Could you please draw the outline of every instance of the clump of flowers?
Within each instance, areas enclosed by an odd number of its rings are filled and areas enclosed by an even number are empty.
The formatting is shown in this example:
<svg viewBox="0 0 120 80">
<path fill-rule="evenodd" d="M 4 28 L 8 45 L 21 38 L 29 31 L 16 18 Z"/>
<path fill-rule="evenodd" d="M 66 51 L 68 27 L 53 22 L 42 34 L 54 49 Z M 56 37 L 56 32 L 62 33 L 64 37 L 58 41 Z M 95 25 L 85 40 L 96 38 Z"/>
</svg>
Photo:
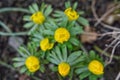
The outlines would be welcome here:
<svg viewBox="0 0 120 80">
<path fill-rule="evenodd" d="M 104 74 L 104 65 L 102 60 L 94 51 L 90 51 L 90 53 L 88 54 L 81 50 L 81 44 L 79 39 L 78 39 L 80 34 L 84 32 L 83 30 L 83 26 L 89 26 L 88 21 L 84 18 L 82 16 L 81 11 L 77 11 L 76 9 L 77 7 L 77 3 L 75 3 L 72 7 L 69 1 L 65 3 L 66 9 L 63 11 L 55 11 L 52 17 L 50 17 L 50 15 L 52 11 L 51 5 L 47 5 L 43 3 L 42 3 L 40 7 L 35 3 L 30 6 L 29 7 L 30 14 L 29 15 L 25 15 L 23 18 L 24 21 L 28 21 L 24 25 L 25 28 L 30 29 L 28 32 L 29 36 L 29 39 L 28 46 L 26 47 L 21 46 L 18 50 L 21 56 L 13 59 L 15 68 L 16 67 L 20 67 L 20 72 L 23 73 L 30 75 L 38 71 L 44 72 L 46 70 L 44 66 L 44 64 L 47 64 L 48 68 L 49 68 L 53 71 L 59 73 L 61 79 L 66 79 L 64 78 L 68 77 L 72 80 L 73 75 L 79 75 L 80 80 L 82 80 L 86 78 L 87 76 L 89 79 L 90 80 L 96 80 Z M 53 65 L 52 66 L 52 67 L 49 66 Z"/>
<path fill-rule="evenodd" d="M 64 22 L 64 20 L 62 23 L 58 24 L 53 20 L 47 20 L 49 21 L 45 23 L 44 28 L 37 29 L 39 30 L 35 32 L 34 33 L 31 37 L 30 39 L 36 43 L 37 46 L 38 47 L 40 46 L 41 50 L 44 51 L 48 51 L 54 48 L 54 43 L 55 44 L 56 44 L 55 46 L 61 44 L 61 45 L 63 44 L 69 46 L 70 44 L 70 46 L 74 45 L 75 46 L 79 46 L 79 40 L 77 39 L 77 35 L 82 33 L 83 31 L 82 27 L 78 25 L 77 26 L 74 22 L 70 23 L 68 21 Z M 37 45 L 37 44 L 41 44 L 39 45 Z"/>
</svg>

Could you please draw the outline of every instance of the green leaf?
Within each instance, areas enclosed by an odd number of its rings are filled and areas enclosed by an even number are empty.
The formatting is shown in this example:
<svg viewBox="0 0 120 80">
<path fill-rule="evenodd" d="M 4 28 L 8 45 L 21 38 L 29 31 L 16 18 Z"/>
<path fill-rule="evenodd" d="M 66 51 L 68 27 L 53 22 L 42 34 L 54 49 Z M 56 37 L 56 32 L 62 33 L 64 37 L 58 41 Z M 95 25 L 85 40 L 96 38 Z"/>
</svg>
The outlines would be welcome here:
<svg viewBox="0 0 120 80">
<path fill-rule="evenodd" d="M 43 74 L 45 71 L 45 66 L 43 65 L 41 65 L 40 70 Z"/>
<path fill-rule="evenodd" d="M 73 6 L 74 11 L 77 7 L 78 3 L 76 1 Z"/>
<path fill-rule="evenodd" d="M 52 8 L 50 4 L 46 9 L 44 14 L 45 14 L 46 17 L 49 16 L 52 11 Z"/>
<path fill-rule="evenodd" d="M 49 19 L 49 23 L 51 24 L 52 28 L 52 30 L 54 30 L 59 27 L 58 26 L 54 21 L 55 20 Z"/>
<path fill-rule="evenodd" d="M 81 73 L 79 77 L 80 79 L 81 80 L 82 80 L 91 74 L 91 73 L 87 71 L 82 73 Z"/>
<path fill-rule="evenodd" d="M 95 52 L 96 51 L 91 50 L 89 54 L 90 54 L 90 57 L 94 59 L 96 57 Z"/>
<path fill-rule="evenodd" d="M 36 38 L 32 38 L 34 39 L 30 39 L 33 41 L 39 43 L 40 41 L 40 40 Z M 38 43 L 38 45 L 39 45 L 39 44 Z"/>
<path fill-rule="evenodd" d="M 24 17 L 23 15 L 23 20 L 26 21 L 31 21 L 30 17 L 32 16 L 29 15 L 25 15 Z"/>
<path fill-rule="evenodd" d="M 27 70 L 26 72 L 26 74 L 29 76 L 31 76 L 32 73 L 28 71 L 30 70 Z"/>
<path fill-rule="evenodd" d="M 74 71 L 78 74 L 80 74 L 88 70 L 88 68 L 87 67 L 83 67 L 81 68 L 80 68 Z"/>
<path fill-rule="evenodd" d="M 67 60 L 67 62 L 71 64 L 73 62 L 81 55 L 81 51 L 78 51 L 71 53 Z"/>
<path fill-rule="evenodd" d="M 17 62 L 13 63 L 14 67 L 20 67 L 24 65 L 24 62 Z"/>
<path fill-rule="evenodd" d="M 57 10 L 56 9 L 55 14 L 64 14 L 64 12 L 62 11 Z"/>
<path fill-rule="evenodd" d="M 26 58 L 27 56 L 24 52 L 23 53 L 21 49 L 20 51 L 20 46 L 18 50 L 17 50 L 21 56 Z"/>
<path fill-rule="evenodd" d="M 71 65 L 75 65 L 85 60 L 85 57 L 83 56 L 79 56 L 81 57 L 78 57 L 75 61 L 71 62 Z"/>
<path fill-rule="evenodd" d="M 65 44 L 68 48 L 69 50 L 73 50 L 73 46 L 70 42 L 66 42 Z"/>
<path fill-rule="evenodd" d="M 39 11 L 38 5 L 35 3 L 33 3 L 32 6 L 33 8 L 36 12 Z"/>
<path fill-rule="evenodd" d="M 36 23 L 29 31 L 28 34 L 30 35 L 38 26 Z"/>
<path fill-rule="evenodd" d="M 49 53 L 50 58 L 53 58 L 56 62 L 57 64 L 61 62 L 60 61 L 58 57 L 55 52 L 51 51 L 53 52 L 50 54 Z"/>
<path fill-rule="evenodd" d="M 45 7 L 46 6 L 44 2 L 42 2 L 40 9 L 41 12 L 44 13 Z"/>
<path fill-rule="evenodd" d="M 50 30 L 44 30 L 44 34 L 47 35 L 54 35 L 54 32 Z"/>
<path fill-rule="evenodd" d="M 78 46 L 80 45 L 79 39 L 78 41 L 76 38 L 70 38 L 70 40 L 69 40 L 73 45 Z"/>
<path fill-rule="evenodd" d="M 55 48 L 55 51 L 58 57 L 61 62 L 63 61 L 62 54 L 59 47 L 57 45 Z"/>
<path fill-rule="evenodd" d="M 67 48 L 65 44 L 64 46 L 62 46 L 63 60 L 66 62 L 67 60 L 67 56 L 68 52 L 67 54 Z"/>
<path fill-rule="evenodd" d="M 20 70 L 20 73 L 26 73 L 24 72 L 28 70 L 27 69 L 24 65 Z"/>
<path fill-rule="evenodd" d="M 39 33 L 37 33 L 33 35 L 35 38 L 39 39 L 39 41 L 43 39 L 44 37 Z"/>
<path fill-rule="evenodd" d="M 97 80 L 97 76 L 93 75 L 90 75 L 89 78 L 89 80 Z"/>
<path fill-rule="evenodd" d="M 56 60 L 52 58 L 48 58 L 49 61 L 54 64 L 58 65 L 59 64 Z"/>
<path fill-rule="evenodd" d="M 86 27 L 90 25 L 89 24 L 88 20 L 84 19 L 86 18 L 80 17 L 79 16 L 78 21 L 79 23 Z"/>
<path fill-rule="evenodd" d="M 86 12 L 82 11 L 79 11 L 78 14 L 80 15 L 82 15 Z"/>
<path fill-rule="evenodd" d="M 54 13 L 53 16 L 55 17 L 59 17 L 59 19 L 62 15 L 58 13 Z"/>
<path fill-rule="evenodd" d="M 50 64 L 49 68 L 54 72 L 58 71 L 58 67 L 53 65 L 54 64 Z"/>
<path fill-rule="evenodd" d="M 36 52 L 36 48 L 37 50 L 36 46 L 38 45 L 39 46 L 38 42 L 40 41 L 37 42 L 32 42 L 27 44 L 27 47 L 29 51 L 31 54 L 32 55 L 34 55 Z M 36 45 L 36 43 L 37 43 L 37 44 Z"/>
<path fill-rule="evenodd" d="M 33 22 L 29 22 L 25 24 L 24 23 L 24 28 L 28 28 L 27 29 L 33 26 L 35 24 Z"/>
<path fill-rule="evenodd" d="M 65 3 L 65 8 L 70 8 L 71 6 L 70 1 L 66 2 Z"/>
<path fill-rule="evenodd" d="M 22 47 L 18 48 L 25 54 L 30 55 L 31 54 L 26 48 Z"/>
<path fill-rule="evenodd" d="M 25 61 L 25 58 L 20 57 L 16 57 L 16 58 L 11 59 L 14 61 Z"/>
<path fill-rule="evenodd" d="M 66 27 L 67 29 L 67 26 L 68 20 L 66 16 L 64 16 L 63 20 L 60 24 L 61 27 Z"/>
<path fill-rule="evenodd" d="M 29 9 L 31 13 L 35 13 L 36 12 L 31 5 L 30 7 L 29 5 Z"/>
<path fill-rule="evenodd" d="M 81 26 L 75 26 L 77 27 L 72 27 L 70 30 L 71 35 L 76 35 L 84 32 L 83 31 L 83 30 Z"/>
<path fill-rule="evenodd" d="M 69 30 L 75 25 L 75 21 L 70 21 L 67 27 L 68 31 Z"/>
</svg>

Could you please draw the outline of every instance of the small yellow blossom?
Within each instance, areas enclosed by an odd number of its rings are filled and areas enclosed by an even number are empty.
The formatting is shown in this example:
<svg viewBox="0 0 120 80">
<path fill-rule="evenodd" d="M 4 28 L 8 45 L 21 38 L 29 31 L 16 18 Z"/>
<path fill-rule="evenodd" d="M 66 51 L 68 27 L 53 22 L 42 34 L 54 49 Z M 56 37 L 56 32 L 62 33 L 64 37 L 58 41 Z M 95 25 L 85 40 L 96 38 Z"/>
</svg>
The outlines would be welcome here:
<svg viewBox="0 0 120 80">
<path fill-rule="evenodd" d="M 70 37 L 70 34 L 68 30 L 64 28 L 58 28 L 55 32 L 54 37 L 57 42 L 62 43 L 65 41 L 68 41 Z"/>
<path fill-rule="evenodd" d="M 32 13 L 31 19 L 34 23 L 38 24 L 42 24 L 45 20 L 45 18 L 42 12 L 37 12 L 33 14 Z"/>
<path fill-rule="evenodd" d="M 53 48 L 54 44 L 55 43 L 49 43 L 49 39 L 47 38 L 44 39 L 40 41 L 40 46 L 43 51 L 49 50 Z"/>
<path fill-rule="evenodd" d="M 79 16 L 79 15 L 76 11 L 71 8 L 67 8 L 64 12 L 66 16 L 67 16 L 70 21 L 75 20 L 77 20 Z"/>
<path fill-rule="evenodd" d="M 65 62 L 61 62 L 58 66 L 58 71 L 60 74 L 60 75 L 64 77 L 68 75 L 70 71 L 70 65 L 69 64 Z"/>
<path fill-rule="evenodd" d="M 38 58 L 34 56 L 30 56 L 26 59 L 25 64 L 26 66 L 30 72 L 36 72 L 40 67 L 40 62 Z"/>
<path fill-rule="evenodd" d="M 104 71 L 103 73 L 104 67 L 102 63 L 96 60 L 94 60 L 90 62 L 88 66 L 89 71 L 96 75 L 100 75 L 104 73 Z"/>
</svg>

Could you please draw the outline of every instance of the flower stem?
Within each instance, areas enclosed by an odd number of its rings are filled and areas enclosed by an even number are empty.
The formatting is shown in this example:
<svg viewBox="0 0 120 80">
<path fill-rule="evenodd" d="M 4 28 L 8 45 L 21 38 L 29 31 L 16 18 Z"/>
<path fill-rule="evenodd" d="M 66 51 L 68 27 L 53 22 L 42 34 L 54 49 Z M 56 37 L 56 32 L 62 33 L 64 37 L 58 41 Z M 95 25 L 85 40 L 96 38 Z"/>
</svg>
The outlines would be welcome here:
<svg viewBox="0 0 120 80">
<path fill-rule="evenodd" d="M 20 8 L 16 8 L 13 7 L 9 8 L 2 8 L 0 9 L 0 13 L 12 11 L 17 11 L 26 13 L 30 13 L 30 11 L 26 9 Z"/>
<path fill-rule="evenodd" d="M 41 80 L 41 79 L 35 76 L 32 76 L 33 79 L 37 80 Z"/>
<path fill-rule="evenodd" d="M 0 25 L 8 32 L 13 32 L 7 27 L 9 26 L 5 25 L 2 21 L 0 21 Z"/>
<path fill-rule="evenodd" d="M 94 49 L 100 53 L 104 53 L 102 54 L 108 57 L 112 56 L 111 55 L 109 53 L 105 52 L 97 46 L 95 44 Z M 119 56 L 115 56 L 114 54 L 113 58 L 115 59 L 119 59 L 120 61 L 120 57 Z"/>
<path fill-rule="evenodd" d="M 28 35 L 28 32 L 22 32 L 12 33 L 12 32 L 7 25 L 0 21 L 0 25 L 9 33 L 4 32 L 0 32 L 0 35 L 5 36 L 15 36 L 24 35 Z"/>
<path fill-rule="evenodd" d="M 28 35 L 28 32 L 23 32 L 11 33 L 0 32 L 0 35 L 5 36 L 17 36 L 24 35 Z"/>
<path fill-rule="evenodd" d="M 4 66 L 12 70 L 15 70 L 14 67 L 0 60 L 0 65 Z"/>
</svg>

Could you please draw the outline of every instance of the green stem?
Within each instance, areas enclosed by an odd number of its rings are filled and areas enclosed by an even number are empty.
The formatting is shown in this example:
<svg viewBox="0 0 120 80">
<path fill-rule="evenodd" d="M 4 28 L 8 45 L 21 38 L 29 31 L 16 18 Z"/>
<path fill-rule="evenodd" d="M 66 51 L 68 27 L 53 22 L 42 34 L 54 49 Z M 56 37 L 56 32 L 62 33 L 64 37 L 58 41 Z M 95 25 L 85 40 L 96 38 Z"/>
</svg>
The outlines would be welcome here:
<svg viewBox="0 0 120 80">
<path fill-rule="evenodd" d="M 0 21 L 0 25 L 8 32 L 12 32 L 8 27 L 8 26 L 4 24 L 4 23 Z"/>
<path fill-rule="evenodd" d="M 5 36 L 17 36 L 24 35 L 28 35 L 28 32 L 23 32 L 11 33 L 0 32 L 0 35 Z"/>
<path fill-rule="evenodd" d="M 58 76 L 59 80 L 63 80 L 61 76 L 58 74 Z"/>
<path fill-rule="evenodd" d="M 31 13 L 29 10 L 21 8 L 16 8 L 12 7 L 10 8 L 2 8 L 0 9 L 0 13 L 12 11 L 17 11 L 27 13 Z"/>
<path fill-rule="evenodd" d="M 0 60 L 0 65 L 4 66 L 13 70 L 15 70 L 13 66 L 9 65 L 6 63 Z"/>
<path fill-rule="evenodd" d="M 111 53 L 105 52 L 97 46 L 95 44 L 94 49 L 96 50 L 100 53 L 104 53 L 102 54 L 108 57 L 112 56 L 109 54 Z M 115 56 L 114 54 L 113 58 L 116 59 L 120 59 L 120 57 L 119 56 Z"/>
</svg>

